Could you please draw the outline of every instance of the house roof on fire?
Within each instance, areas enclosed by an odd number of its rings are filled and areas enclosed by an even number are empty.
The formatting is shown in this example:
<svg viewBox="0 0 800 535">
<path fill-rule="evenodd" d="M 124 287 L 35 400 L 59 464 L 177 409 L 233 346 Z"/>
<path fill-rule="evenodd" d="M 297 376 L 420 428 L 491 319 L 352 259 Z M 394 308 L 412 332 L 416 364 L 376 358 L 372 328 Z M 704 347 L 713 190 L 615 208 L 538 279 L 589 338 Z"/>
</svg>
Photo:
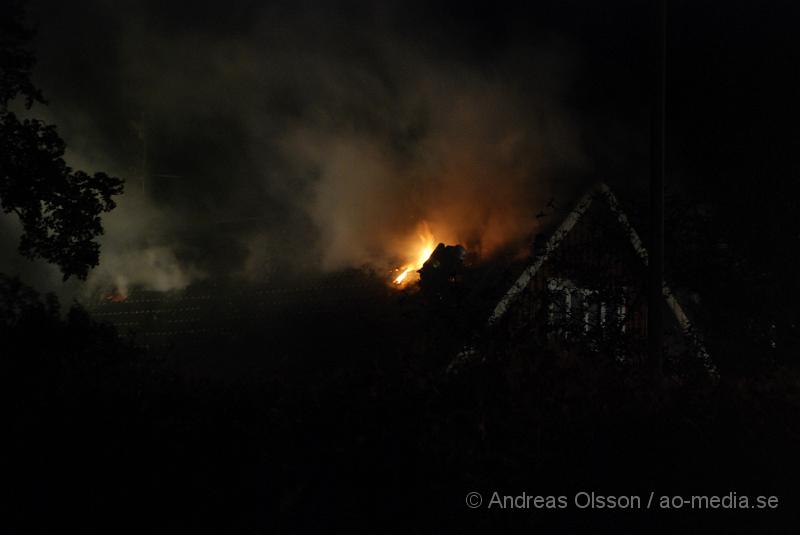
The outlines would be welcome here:
<svg viewBox="0 0 800 535">
<path fill-rule="evenodd" d="M 573 209 L 557 228 L 546 243 L 544 249 L 522 273 L 497 303 L 492 311 L 488 320 L 489 325 L 497 324 L 518 298 L 570 232 L 589 210 L 592 205 L 600 201 L 606 204 L 623 230 L 636 254 L 646 267 L 648 263 L 648 253 L 640 237 L 623 211 L 617 198 L 607 184 L 600 182 L 591 188 L 582 196 Z M 662 292 L 667 305 L 685 334 L 695 346 L 695 352 L 710 376 L 717 377 L 718 371 L 695 328 L 677 298 L 665 281 Z"/>
</svg>

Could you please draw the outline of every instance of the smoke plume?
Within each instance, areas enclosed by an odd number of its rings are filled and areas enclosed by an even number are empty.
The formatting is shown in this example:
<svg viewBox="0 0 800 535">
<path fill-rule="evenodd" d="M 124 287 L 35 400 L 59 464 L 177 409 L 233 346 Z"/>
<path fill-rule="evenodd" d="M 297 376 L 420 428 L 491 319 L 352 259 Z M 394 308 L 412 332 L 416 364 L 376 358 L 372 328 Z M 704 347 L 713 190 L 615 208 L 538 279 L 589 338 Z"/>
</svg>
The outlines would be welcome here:
<svg viewBox="0 0 800 535">
<path fill-rule="evenodd" d="M 578 128 L 567 107 L 574 62 L 567 46 L 550 37 L 520 39 L 512 27 L 504 41 L 484 43 L 455 23 L 441 24 L 443 15 L 420 17 L 421 6 L 403 9 L 361 4 L 321 7 L 303 3 L 260 5 L 242 1 L 228 2 L 225 12 L 191 3 L 150 3 L 92 0 L 83 13 L 49 1 L 41 0 L 32 4 L 31 17 L 39 26 L 37 81 L 51 101 L 45 112 L 68 142 L 70 163 L 88 171 L 105 170 L 127 179 L 126 191 L 116 210 L 106 217 L 100 264 L 85 287 L 177 289 L 203 278 L 233 277 L 257 280 L 367 265 L 383 270 L 407 259 L 419 226 L 425 221 L 438 241 L 464 244 L 484 256 L 529 238 L 539 222 L 535 215 L 551 197 L 572 188 L 584 161 Z M 84 40 L 68 38 L 83 29 Z"/>
</svg>

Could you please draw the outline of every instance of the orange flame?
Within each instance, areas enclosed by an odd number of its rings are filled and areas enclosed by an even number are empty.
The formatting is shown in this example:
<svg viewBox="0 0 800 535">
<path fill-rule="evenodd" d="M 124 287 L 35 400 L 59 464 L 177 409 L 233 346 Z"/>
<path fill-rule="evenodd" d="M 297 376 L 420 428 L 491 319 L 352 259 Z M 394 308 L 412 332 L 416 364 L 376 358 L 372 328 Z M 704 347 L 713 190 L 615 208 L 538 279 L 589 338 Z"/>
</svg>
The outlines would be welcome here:
<svg viewBox="0 0 800 535">
<path fill-rule="evenodd" d="M 128 297 L 126 294 L 115 291 L 104 295 L 102 299 L 105 301 L 110 302 L 117 303 L 126 301 Z"/>
<path fill-rule="evenodd" d="M 394 271 L 401 272 L 394 278 L 393 283 L 399 287 L 403 286 L 412 280 L 409 276 L 419 270 L 432 254 L 436 246 L 436 241 L 426 222 L 423 221 L 420 225 L 418 231 L 419 244 L 415 247 L 415 251 L 410 255 L 413 259 L 403 266 Z"/>
</svg>

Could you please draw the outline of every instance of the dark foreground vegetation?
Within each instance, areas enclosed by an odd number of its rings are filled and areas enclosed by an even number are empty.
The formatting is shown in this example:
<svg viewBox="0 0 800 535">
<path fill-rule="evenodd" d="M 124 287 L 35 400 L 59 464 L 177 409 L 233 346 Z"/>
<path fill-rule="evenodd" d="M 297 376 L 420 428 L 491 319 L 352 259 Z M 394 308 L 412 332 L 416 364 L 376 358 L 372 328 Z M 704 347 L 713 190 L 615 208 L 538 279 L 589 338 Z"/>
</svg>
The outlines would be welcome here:
<svg viewBox="0 0 800 535">
<path fill-rule="evenodd" d="M 278 334 L 244 336 L 228 345 L 218 358 L 252 363 L 246 376 L 227 380 L 189 379 L 176 368 L 178 350 L 145 351 L 76 307 L 61 316 L 53 299 L 43 299 L 13 279 L 3 278 L 0 289 L 2 355 L 3 533 L 57 532 L 208 532 L 231 533 L 320 532 L 420 533 L 484 531 L 545 527 L 598 532 L 733 533 L 791 533 L 797 519 L 798 375 L 795 369 L 779 365 L 745 377 L 725 373 L 718 385 L 667 386 L 660 390 L 602 356 L 516 346 L 498 349 L 453 375 L 443 373 L 462 335 L 444 327 L 452 321 L 409 296 L 361 308 L 357 322 L 348 306 L 323 318 L 311 316 Z M 507 494 L 573 495 L 580 490 L 605 494 L 774 495 L 781 499 L 778 510 L 649 511 L 518 510 L 468 509 L 465 494 L 479 490 L 487 501 L 494 490 Z"/>
</svg>

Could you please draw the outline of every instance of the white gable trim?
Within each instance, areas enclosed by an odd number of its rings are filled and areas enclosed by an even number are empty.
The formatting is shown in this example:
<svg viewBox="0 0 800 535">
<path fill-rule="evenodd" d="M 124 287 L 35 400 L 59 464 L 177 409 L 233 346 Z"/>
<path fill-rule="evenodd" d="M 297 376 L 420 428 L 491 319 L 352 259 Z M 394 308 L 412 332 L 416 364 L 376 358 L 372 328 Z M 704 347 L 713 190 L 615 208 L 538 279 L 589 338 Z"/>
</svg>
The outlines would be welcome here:
<svg viewBox="0 0 800 535">
<path fill-rule="evenodd" d="M 583 196 L 575 207 L 550 238 L 545 245 L 544 252 L 538 256 L 535 260 L 520 276 L 495 307 L 489 319 L 489 324 L 493 324 L 503 316 L 509 307 L 535 276 L 549 256 L 558 246 L 592 204 L 593 198 L 593 191 L 589 191 Z"/>
<path fill-rule="evenodd" d="M 546 243 L 543 253 L 537 256 L 534 262 L 525 270 L 497 304 L 487 322 L 491 325 L 502 319 L 510 306 L 533 279 L 541 267 L 588 210 L 597 195 L 602 195 L 628 236 L 632 246 L 645 265 L 648 266 L 648 253 L 637 233 L 622 210 L 616 197 L 606 183 L 600 183 L 584 195 Z M 679 302 L 664 281 L 662 292 L 666 302 L 685 334 L 694 343 L 697 354 L 710 376 L 717 378 L 719 373 L 709 354 Z"/>
</svg>

